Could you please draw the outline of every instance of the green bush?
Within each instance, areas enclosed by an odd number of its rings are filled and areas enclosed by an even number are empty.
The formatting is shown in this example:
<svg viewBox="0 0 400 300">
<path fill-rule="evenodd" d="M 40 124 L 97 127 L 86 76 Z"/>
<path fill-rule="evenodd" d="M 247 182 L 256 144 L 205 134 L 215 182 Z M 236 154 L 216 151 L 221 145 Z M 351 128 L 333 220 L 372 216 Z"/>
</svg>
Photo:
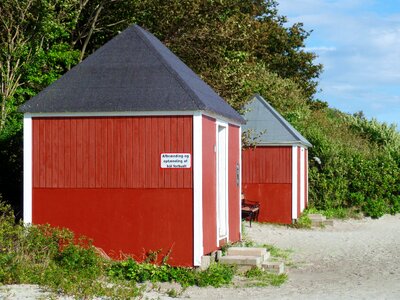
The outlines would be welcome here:
<svg viewBox="0 0 400 300">
<path fill-rule="evenodd" d="M 387 213 L 394 214 L 400 212 L 399 196 L 400 192 L 400 135 L 395 126 L 391 126 L 358 116 L 350 116 L 335 110 L 325 108 L 325 109 L 312 112 L 309 122 L 298 123 L 299 128 L 314 146 L 309 149 L 309 194 L 310 206 L 327 213 L 330 212 L 337 217 L 341 210 L 341 215 L 345 216 L 361 210 L 366 215 L 377 218 Z M 322 164 L 317 163 L 314 157 L 318 157 Z"/>
<path fill-rule="evenodd" d="M 219 287 L 223 285 L 229 284 L 232 280 L 235 273 L 235 267 L 233 266 L 226 265 L 214 263 L 209 267 L 206 271 L 197 273 L 196 285 L 201 286 L 208 286 Z"/>
<path fill-rule="evenodd" d="M 282 285 L 287 279 L 287 275 L 285 274 L 275 274 L 264 271 L 256 267 L 254 267 L 250 269 L 245 273 L 245 277 L 252 280 L 248 285 L 253 286 L 270 286 L 268 285 L 278 286 Z"/>
<path fill-rule="evenodd" d="M 94 248 L 87 239 L 81 239 L 77 241 L 72 232 L 65 229 L 52 228 L 48 225 L 28 226 L 16 222 L 11 206 L 0 201 L 0 284 L 18 284 L 22 283 L 39 284 L 47 287 L 54 291 L 74 295 L 79 298 L 85 299 L 95 296 L 105 296 L 123 299 L 138 296 L 141 291 L 131 284 L 127 285 L 123 282 L 118 282 L 118 285 L 108 285 L 103 283 L 105 276 L 105 270 L 108 263 L 97 256 Z"/>
<path fill-rule="evenodd" d="M 176 282 L 185 287 L 194 285 L 201 286 L 211 286 L 218 287 L 230 283 L 235 273 L 235 267 L 213 263 L 210 268 L 202 272 L 198 272 L 194 269 L 181 267 L 173 267 L 167 264 L 157 265 L 149 263 L 139 263 L 130 258 L 130 259 L 120 262 L 114 262 L 108 270 L 108 275 L 115 278 L 131 280 L 131 281 L 140 283 L 145 281 L 158 282 Z"/>
</svg>

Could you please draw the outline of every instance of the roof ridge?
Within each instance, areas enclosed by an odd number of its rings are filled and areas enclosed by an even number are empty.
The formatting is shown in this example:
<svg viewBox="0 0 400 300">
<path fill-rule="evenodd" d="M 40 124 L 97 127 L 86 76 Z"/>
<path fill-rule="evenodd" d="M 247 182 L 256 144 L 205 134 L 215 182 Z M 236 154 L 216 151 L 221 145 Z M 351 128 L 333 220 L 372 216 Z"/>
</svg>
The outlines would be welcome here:
<svg viewBox="0 0 400 300">
<path fill-rule="evenodd" d="M 187 93 L 191 99 L 194 105 L 200 110 L 204 109 L 207 107 L 203 107 L 203 108 L 198 105 L 198 102 L 202 102 L 198 97 L 198 96 L 193 93 L 190 88 L 180 75 L 174 69 L 155 48 L 149 40 L 141 31 L 142 30 L 147 32 L 146 30 L 135 24 L 134 26 L 135 32 L 139 37 L 154 54 L 159 58 L 161 63 L 165 66 L 168 72 L 176 79 L 179 84 Z M 169 48 L 164 45 L 172 54 L 176 56 Z M 197 98 L 197 102 L 195 99 L 193 98 Z"/>
</svg>

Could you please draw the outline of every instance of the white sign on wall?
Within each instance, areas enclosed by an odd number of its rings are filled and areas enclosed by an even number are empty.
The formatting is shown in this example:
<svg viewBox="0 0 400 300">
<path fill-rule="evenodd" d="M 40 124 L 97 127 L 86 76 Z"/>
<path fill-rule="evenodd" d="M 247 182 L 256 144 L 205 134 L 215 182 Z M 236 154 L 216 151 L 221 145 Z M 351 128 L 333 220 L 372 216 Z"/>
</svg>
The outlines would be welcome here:
<svg viewBox="0 0 400 300">
<path fill-rule="evenodd" d="M 191 168 L 191 154 L 189 153 L 162 153 L 161 156 L 161 168 Z"/>
</svg>

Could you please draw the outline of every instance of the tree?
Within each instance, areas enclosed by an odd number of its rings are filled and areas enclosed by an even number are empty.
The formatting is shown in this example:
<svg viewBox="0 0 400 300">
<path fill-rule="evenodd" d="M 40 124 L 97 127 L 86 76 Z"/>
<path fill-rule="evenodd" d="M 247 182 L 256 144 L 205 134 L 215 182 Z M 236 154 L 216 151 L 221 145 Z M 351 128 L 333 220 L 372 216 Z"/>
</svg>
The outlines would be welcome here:
<svg viewBox="0 0 400 300">
<path fill-rule="evenodd" d="M 33 95 L 39 90 L 49 84 L 67 69 L 71 64 L 75 63 L 74 54 L 65 42 L 68 37 L 68 32 L 73 24 L 71 17 L 74 13 L 76 0 L 3 0 L 0 4 L 0 88 L 0 134 L 2 133 L 10 116 L 26 98 Z"/>
<path fill-rule="evenodd" d="M 234 61 L 240 60 L 244 64 L 263 64 L 265 69 L 283 78 L 293 80 L 302 90 L 304 95 L 311 101 L 318 85 L 316 81 L 322 69 L 322 65 L 314 63 L 315 54 L 307 52 L 303 49 L 305 41 L 310 34 L 303 29 L 301 22 L 285 28 L 286 18 L 278 14 L 278 5 L 275 0 L 263 1 L 257 0 L 249 1 L 236 0 L 216 1 L 191 0 L 177 1 L 146 0 L 134 2 L 136 12 L 134 18 L 135 22 L 145 27 L 155 34 L 181 58 L 215 88 L 215 80 L 218 80 L 221 70 Z M 241 107 L 243 103 L 237 103 L 239 97 L 231 98 L 232 94 L 229 89 L 236 83 L 231 80 L 229 88 L 219 85 L 216 90 L 236 107 Z"/>
</svg>

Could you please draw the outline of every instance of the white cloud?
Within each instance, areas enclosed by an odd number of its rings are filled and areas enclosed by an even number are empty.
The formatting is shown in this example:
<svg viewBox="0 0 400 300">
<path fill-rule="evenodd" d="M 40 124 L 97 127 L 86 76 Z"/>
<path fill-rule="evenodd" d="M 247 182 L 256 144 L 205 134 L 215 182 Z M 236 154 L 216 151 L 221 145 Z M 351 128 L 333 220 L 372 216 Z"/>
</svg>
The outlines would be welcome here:
<svg viewBox="0 0 400 300">
<path fill-rule="evenodd" d="M 323 52 L 336 51 L 336 47 L 326 46 L 320 46 L 318 47 L 307 47 L 306 46 L 305 51 L 312 52 Z"/>
<path fill-rule="evenodd" d="M 329 102 L 333 106 L 349 112 L 364 110 L 367 116 L 381 116 L 384 120 L 400 122 L 400 1 L 356 0 L 280 0 L 278 9 L 282 15 L 288 16 L 290 24 L 297 22 L 303 22 L 306 30 L 314 30 L 308 40 L 305 50 L 315 52 L 318 56 L 317 61 L 324 65 L 324 71 L 320 79 L 320 86 L 324 91 L 317 97 Z"/>
</svg>

